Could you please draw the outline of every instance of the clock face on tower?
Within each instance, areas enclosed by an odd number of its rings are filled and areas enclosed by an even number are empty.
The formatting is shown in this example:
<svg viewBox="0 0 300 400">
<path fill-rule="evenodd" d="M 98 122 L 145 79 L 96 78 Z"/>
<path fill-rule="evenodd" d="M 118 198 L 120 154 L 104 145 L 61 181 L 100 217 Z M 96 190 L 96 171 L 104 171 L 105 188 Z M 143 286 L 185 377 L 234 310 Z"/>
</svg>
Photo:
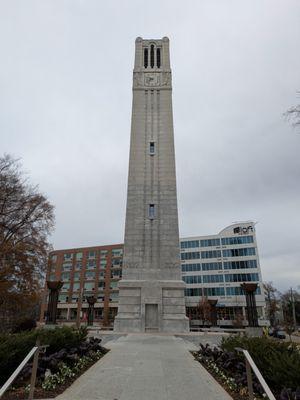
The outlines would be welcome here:
<svg viewBox="0 0 300 400">
<path fill-rule="evenodd" d="M 145 74 L 145 86 L 151 86 L 151 87 L 155 86 L 159 86 L 160 84 L 160 74 L 150 73 L 152 74 L 149 73 Z"/>
</svg>

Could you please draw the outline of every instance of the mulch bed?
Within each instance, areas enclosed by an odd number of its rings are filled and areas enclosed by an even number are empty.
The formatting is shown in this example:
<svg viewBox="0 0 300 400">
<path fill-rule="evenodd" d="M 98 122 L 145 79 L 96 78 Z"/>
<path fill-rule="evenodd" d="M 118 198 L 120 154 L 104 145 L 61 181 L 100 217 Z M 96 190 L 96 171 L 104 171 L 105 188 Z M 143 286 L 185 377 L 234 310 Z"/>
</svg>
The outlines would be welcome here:
<svg viewBox="0 0 300 400">
<path fill-rule="evenodd" d="M 196 359 L 197 352 L 191 352 L 194 357 L 195 357 L 195 361 L 199 362 L 207 371 L 223 388 L 234 400 L 249 400 L 247 388 L 244 389 L 244 393 L 239 393 L 232 390 L 226 384 L 214 371 L 210 370 L 204 362 L 201 362 L 197 357 Z M 255 398 L 258 400 L 261 398 L 256 395 Z"/>
<path fill-rule="evenodd" d="M 63 393 L 68 387 L 84 373 L 103 357 L 110 350 L 106 349 L 106 350 L 101 357 L 97 361 L 93 361 L 84 368 L 79 371 L 74 377 L 68 379 L 63 383 L 54 389 L 50 390 L 44 390 L 43 388 L 36 386 L 34 393 L 34 399 L 47 399 L 54 398 L 59 395 Z M 28 400 L 28 392 L 25 392 L 24 387 L 17 389 L 13 391 L 9 391 L 5 393 L 1 400 Z M 38 386 L 38 381 L 37 384 Z"/>
</svg>

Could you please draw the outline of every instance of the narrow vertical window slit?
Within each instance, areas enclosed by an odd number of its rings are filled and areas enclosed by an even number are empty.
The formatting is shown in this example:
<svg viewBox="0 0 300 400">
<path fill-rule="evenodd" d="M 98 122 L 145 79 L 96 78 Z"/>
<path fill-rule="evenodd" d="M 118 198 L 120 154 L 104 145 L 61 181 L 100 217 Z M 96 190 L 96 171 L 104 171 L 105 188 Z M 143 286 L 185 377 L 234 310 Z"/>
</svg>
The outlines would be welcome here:
<svg viewBox="0 0 300 400">
<path fill-rule="evenodd" d="M 150 50 L 150 67 L 153 68 L 154 68 L 154 45 L 151 45 Z"/>
<path fill-rule="evenodd" d="M 148 66 L 148 50 L 146 47 L 144 50 L 144 68 L 147 68 Z"/>
<path fill-rule="evenodd" d="M 157 48 L 157 68 L 160 68 L 161 66 L 161 53 L 160 48 Z"/>
</svg>

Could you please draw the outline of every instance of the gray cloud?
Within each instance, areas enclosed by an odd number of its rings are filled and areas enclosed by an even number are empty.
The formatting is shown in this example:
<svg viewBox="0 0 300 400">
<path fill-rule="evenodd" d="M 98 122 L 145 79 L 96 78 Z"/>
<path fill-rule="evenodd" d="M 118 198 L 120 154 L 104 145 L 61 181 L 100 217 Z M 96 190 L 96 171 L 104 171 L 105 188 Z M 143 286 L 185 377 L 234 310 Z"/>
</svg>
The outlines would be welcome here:
<svg viewBox="0 0 300 400">
<path fill-rule="evenodd" d="M 182 2 L 178 1 L 113 1 L 109 2 L 69 0 L 35 1 L 0 1 L 0 44 L 1 52 L 0 75 L 0 116 L 1 150 L 22 158 L 24 167 L 34 181 L 56 206 L 56 229 L 52 239 L 56 248 L 123 242 L 131 108 L 131 86 L 135 37 L 170 37 L 173 74 L 174 117 L 177 163 L 180 230 L 183 236 L 214 234 L 233 221 L 253 219 L 258 222 L 257 233 L 264 280 L 273 280 L 280 289 L 300 284 L 299 259 L 300 216 L 299 212 L 300 196 L 299 182 L 300 160 L 299 154 L 300 136 L 282 119 L 282 113 L 296 101 L 296 91 L 300 86 L 300 59 L 297 50 L 300 46 L 300 2 L 289 0 L 266 1 L 212 0 Z"/>
</svg>

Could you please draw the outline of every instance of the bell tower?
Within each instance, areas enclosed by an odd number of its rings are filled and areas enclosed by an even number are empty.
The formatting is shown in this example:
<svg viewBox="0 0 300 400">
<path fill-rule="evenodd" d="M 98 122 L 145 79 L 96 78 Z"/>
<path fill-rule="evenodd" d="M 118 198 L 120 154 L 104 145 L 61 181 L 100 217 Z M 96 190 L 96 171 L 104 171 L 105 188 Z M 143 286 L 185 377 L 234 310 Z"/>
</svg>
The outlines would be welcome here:
<svg viewBox="0 0 300 400">
<path fill-rule="evenodd" d="M 119 305 L 118 314 L 115 320 L 115 330 L 122 332 L 141 332 L 150 331 L 183 332 L 188 330 L 188 321 L 185 315 L 184 283 L 181 278 L 177 202 L 175 160 L 172 107 L 172 89 L 169 47 L 169 39 L 165 37 L 158 40 L 150 40 L 136 39 L 135 60 L 133 75 L 133 95 L 129 167 L 124 249 L 123 277 L 119 284 Z"/>
</svg>

